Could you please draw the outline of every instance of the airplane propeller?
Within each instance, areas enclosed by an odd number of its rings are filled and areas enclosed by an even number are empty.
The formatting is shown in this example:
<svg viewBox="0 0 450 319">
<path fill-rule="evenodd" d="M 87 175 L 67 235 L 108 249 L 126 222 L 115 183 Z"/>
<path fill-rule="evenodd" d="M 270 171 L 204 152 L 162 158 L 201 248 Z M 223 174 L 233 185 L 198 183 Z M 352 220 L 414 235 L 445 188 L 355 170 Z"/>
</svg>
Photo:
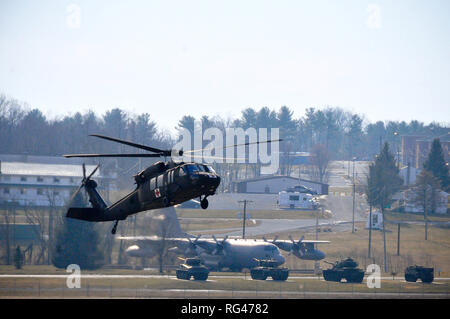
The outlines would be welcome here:
<svg viewBox="0 0 450 319">
<path fill-rule="evenodd" d="M 263 240 L 266 242 L 271 242 L 269 243 L 275 244 L 278 238 L 278 235 L 276 235 L 273 240 L 269 241 L 263 236 Z"/>
<path fill-rule="evenodd" d="M 300 258 L 300 257 L 304 255 L 305 251 L 305 248 L 303 243 L 302 242 L 304 238 L 304 236 L 302 236 L 296 243 L 290 234 L 289 236 L 288 236 L 292 243 L 291 249 L 288 255 L 294 254 L 296 256 Z"/>
<path fill-rule="evenodd" d="M 212 254 L 215 255 L 224 254 L 224 244 L 225 242 L 228 238 L 228 236 L 224 236 L 226 237 L 221 241 L 218 241 L 216 237 L 213 234 L 212 236 L 213 238 L 216 243 L 216 247 L 213 251 Z"/>
<path fill-rule="evenodd" d="M 193 252 L 196 253 L 196 248 L 198 245 L 197 243 L 199 239 L 201 236 L 201 234 L 200 234 L 193 240 L 188 237 L 189 245 L 185 252 L 187 255 L 189 252 Z"/>
</svg>

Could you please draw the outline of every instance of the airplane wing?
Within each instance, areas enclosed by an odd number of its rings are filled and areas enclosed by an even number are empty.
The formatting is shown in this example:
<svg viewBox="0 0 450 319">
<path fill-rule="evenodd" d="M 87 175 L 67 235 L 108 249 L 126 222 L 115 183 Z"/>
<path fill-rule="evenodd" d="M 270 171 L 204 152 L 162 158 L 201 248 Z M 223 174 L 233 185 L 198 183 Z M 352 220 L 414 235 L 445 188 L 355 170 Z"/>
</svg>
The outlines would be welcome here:
<svg viewBox="0 0 450 319">
<path fill-rule="evenodd" d="M 214 251 L 217 247 L 216 242 L 212 239 L 208 239 L 206 238 L 202 239 L 198 237 L 189 238 L 185 237 L 171 237 L 165 238 L 157 236 L 121 236 L 116 239 L 136 242 L 139 246 L 144 247 L 154 246 L 160 242 L 163 241 L 171 247 L 178 247 L 184 249 L 190 246 L 198 246 L 203 249 L 209 252 Z"/>
<path fill-rule="evenodd" d="M 271 243 L 275 245 L 279 248 L 285 251 L 291 251 L 294 249 L 298 250 L 301 246 L 305 247 L 308 249 L 313 248 L 315 243 L 316 244 L 323 244 L 330 243 L 330 241 L 318 240 L 305 240 L 302 238 L 298 241 L 294 241 L 293 239 L 285 240 L 281 239 L 281 240 L 276 237 L 275 238 L 271 240 L 267 239 L 262 239 L 267 242 Z"/>
<path fill-rule="evenodd" d="M 163 241 L 168 245 L 171 247 L 187 245 L 189 243 L 189 239 L 187 238 L 166 238 L 155 236 L 120 236 L 116 238 L 119 240 L 131 241 L 136 243 L 141 247 L 146 247 L 153 246 L 157 244 L 162 241 Z"/>
<path fill-rule="evenodd" d="M 302 240 L 302 243 L 310 243 L 317 244 L 315 243 L 319 244 L 330 243 L 330 241 L 318 240 Z M 288 241 L 290 242 L 289 240 L 285 240 L 288 242 Z"/>
</svg>

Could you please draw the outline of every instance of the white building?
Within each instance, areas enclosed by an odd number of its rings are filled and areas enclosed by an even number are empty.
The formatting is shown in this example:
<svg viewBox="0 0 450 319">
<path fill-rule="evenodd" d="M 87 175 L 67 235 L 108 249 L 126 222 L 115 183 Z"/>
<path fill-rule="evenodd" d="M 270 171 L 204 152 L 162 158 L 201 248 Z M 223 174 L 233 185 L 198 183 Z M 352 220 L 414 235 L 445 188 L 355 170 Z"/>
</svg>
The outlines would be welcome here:
<svg viewBox="0 0 450 319">
<path fill-rule="evenodd" d="M 73 192 L 80 184 L 83 177 L 82 169 L 81 165 L 48 164 L 36 163 L 10 162 L 0 162 L 0 206 L 7 203 L 25 206 L 65 206 L 67 201 L 71 196 Z M 103 179 L 98 170 L 92 177 L 98 181 Z M 86 170 L 88 175 L 95 167 L 95 165 L 86 165 Z"/>
<path fill-rule="evenodd" d="M 416 183 L 417 177 L 420 174 L 421 170 L 411 166 L 407 167 L 400 168 L 399 175 L 403 178 L 404 184 L 406 186 L 414 185 Z"/>
<path fill-rule="evenodd" d="M 405 212 L 422 213 L 424 212 L 424 207 L 416 200 L 417 194 L 417 187 L 413 187 L 402 193 L 404 205 Z M 436 204 L 435 213 L 440 214 L 446 214 L 448 209 L 448 201 L 449 193 L 439 190 L 436 196 Z"/>
<path fill-rule="evenodd" d="M 382 230 L 383 228 L 383 215 L 380 211 L 376 210 L 372 210 L 372 214 L 368 214 L 367 219 L 366 228 L 369 229 L 369 228 L 378 230 Z M 370 216 L 372 217 L 370 220 Z"/>
</svg>

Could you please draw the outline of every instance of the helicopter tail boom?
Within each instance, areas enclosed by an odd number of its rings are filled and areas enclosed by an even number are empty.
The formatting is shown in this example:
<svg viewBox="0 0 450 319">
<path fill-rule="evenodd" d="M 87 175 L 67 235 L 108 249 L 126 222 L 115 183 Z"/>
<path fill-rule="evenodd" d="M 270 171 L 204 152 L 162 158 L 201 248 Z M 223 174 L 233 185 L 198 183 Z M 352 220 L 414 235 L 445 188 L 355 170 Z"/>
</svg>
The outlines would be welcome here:
<svg viewBox="0 0 450 319">
<path fill-rule="evenodd" d="M 105 214 L 104 210 L 103 210 L 96 208 L 69 208 L 66 217 L 76 219 L 93 222 L 107 221 L 111 221 L 116 220 L 116 218 L 112 218 L 106 214 Z"/>
</svg>

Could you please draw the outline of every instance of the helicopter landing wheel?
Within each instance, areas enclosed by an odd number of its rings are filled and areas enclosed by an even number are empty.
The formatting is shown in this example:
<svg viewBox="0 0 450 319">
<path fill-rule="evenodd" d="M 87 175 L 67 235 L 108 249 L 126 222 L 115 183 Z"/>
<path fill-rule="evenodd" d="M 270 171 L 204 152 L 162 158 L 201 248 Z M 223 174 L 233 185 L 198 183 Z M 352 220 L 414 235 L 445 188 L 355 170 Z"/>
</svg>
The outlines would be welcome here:
<svg viewBox="0 0 450 319">
<path fill-rule="evenodd" d="M 118 222 L 120 221 L 116 220 L 113 227 L 111 231 L 111 232 L 114 236 L 116 233 L 117 228 L 118 224 Z"/>
<path fill-rule="evenodd" d="M 208 201 L 206 197 L 204 198 L 200 201 L 201 208 L 203 209 L 207 209 L 208 207 L 209 202 Z"/>
</svg>

